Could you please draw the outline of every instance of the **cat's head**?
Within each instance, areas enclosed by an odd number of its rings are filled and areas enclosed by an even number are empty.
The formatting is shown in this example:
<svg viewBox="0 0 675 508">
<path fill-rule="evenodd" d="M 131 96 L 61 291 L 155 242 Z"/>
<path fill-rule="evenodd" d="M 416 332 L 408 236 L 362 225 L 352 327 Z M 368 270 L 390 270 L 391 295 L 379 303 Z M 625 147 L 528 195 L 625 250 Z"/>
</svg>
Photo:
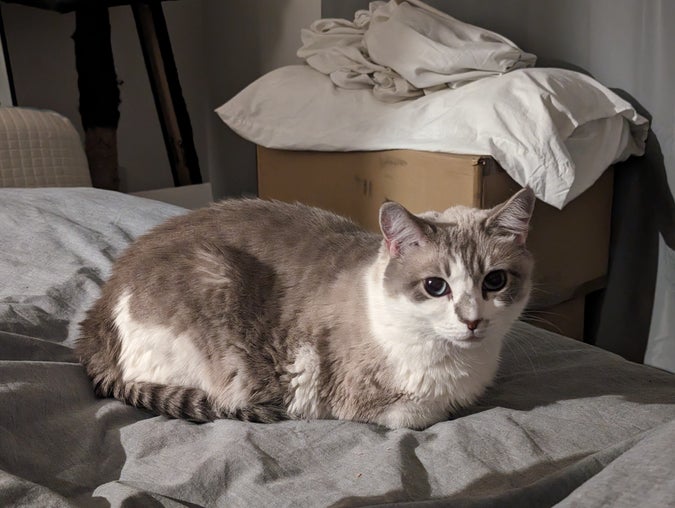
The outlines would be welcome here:
<svg viewBox="0 0 675 508">
<path fill-rule="evenodd" d="M 526 187 L 506 202 L 492 209 L 482 210 L 458 206 L 439 212 L 429 212 L 414 216 L 398 203 L 387 202 L 380 208 L 380 226 L 384 238 L 382 254 L 385 259 L 383 287 L 391 317 L 399 328 L 428 339 L 449 341 L 460 347 L 473 347 L 485 340 L 500 339 L 522 312 L 529 298 L 533 260 L 525 244 L 535 200 L 532 190 Z"/>
</svg>

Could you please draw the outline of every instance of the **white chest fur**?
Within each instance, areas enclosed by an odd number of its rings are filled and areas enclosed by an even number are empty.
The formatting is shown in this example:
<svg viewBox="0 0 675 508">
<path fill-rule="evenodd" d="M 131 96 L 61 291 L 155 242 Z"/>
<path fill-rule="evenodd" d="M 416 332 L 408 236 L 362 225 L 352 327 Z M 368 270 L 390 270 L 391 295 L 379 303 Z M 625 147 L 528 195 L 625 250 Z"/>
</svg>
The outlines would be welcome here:
<svg viewBox="0 0 675 508">
<path fill-rule="evenodd" d="M 290 376 L 289 387 L 292 393 L 292 397 L 288 407 L 289 414 L 290 413 L 303 418 L 320 418 L 324 416 L 320 405 L 319 388 L 320 360 L 318 354 L 314 348 L 308 345 L 301 346 L 296 354 L 294 363 L 289 366 L 289 372 Z"/>
<path fill-rule="evenodd" d="M 395 406 L 383 417 L 385 426 L 424 426 L 439 420 L 452 409 L 473 402 L 493 379 L 497 369 L 502 337 L 488 336 L 470 347 L 460 346 L 448 338 L 438 336 L 433 320 L 439 319 L 434 308 L 427 310 L 402 296 L 392 297 L 386 294 L 382 282 L 383 266 L 375 264 L 366 277 L 366 284 L 368 300 L 368 313 L 372 332 L 384 351 L 392 372 L 392 383 L 407 395 L 412 404 Z"/>
</svg>

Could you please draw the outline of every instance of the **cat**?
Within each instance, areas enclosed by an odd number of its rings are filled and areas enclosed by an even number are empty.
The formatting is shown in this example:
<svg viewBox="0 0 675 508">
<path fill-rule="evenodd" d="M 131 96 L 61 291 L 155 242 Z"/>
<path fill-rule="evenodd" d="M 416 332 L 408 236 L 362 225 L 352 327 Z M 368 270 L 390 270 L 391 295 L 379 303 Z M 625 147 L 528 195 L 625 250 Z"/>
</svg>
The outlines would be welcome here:
<svg viewBox="0 0 675 508">
<path fill-rule="evenodd" d="M 347 219 L 307 205 L 250 199 L 231 199 L 168 220 L 133 242 L 114 264 L 111 277 L 83 321 L 75 349 L 99 396 L 116 398 L 160 415 L 202 422 L 224 417 L 264 423 L 285 419 L 341 419 L 378 424 L 390 428 L 424 428 L 450 417 L 452 411 L 474 402 L 492 381 L 497 369 L 503 336 L 525 307 L 530 294 L 533 260 L 525 245 L 535 198 L 527 187 L 501 205 L 487 211 L 459 206 L 415 216 L 398 203 L 384 202 L 379 215 L 381 235 L 368 232 Z"/>
</svg>

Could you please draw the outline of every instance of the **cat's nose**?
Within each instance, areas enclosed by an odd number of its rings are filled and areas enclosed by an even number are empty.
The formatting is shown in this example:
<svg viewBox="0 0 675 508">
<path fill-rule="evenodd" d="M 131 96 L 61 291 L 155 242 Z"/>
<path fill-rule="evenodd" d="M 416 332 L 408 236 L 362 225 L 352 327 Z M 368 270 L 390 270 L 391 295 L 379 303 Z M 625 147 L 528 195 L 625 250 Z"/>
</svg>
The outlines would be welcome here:
<svg viewBox="0 0 675 508">
<path fill-rule="evenodd" d="M 463 321 L 466 325 L 469 330 L 471 331 L 475 331 L 479 325 L 482 320 L 483 319 L 479 319 L 477 320 L 467 321 Z"/>
</svg>

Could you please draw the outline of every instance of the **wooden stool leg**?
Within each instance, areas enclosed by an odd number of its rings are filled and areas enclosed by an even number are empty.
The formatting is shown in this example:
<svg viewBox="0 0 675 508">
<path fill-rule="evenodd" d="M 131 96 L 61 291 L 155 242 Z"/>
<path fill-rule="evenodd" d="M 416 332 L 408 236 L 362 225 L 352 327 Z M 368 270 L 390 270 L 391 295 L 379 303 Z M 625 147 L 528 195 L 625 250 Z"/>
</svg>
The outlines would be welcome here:
<svg viewBox="0 0 675 508">
<path fill-rule="evenodd" d="M 194 146 L 192 128 L 182 93 L 161 3 L 157 0 L 144 3 L 133 3 L 132 7 L 139 37 L 160 121 L 174 181 L 176 186 L 202 183 L 196 151 Z"/>
<path fill-rule="evenodd" d="M 76 29 L 73 35 L 78 76 L 78 86 L 80 97 L 79 109 L 85 134 L 85 150 L 87 155 L 93 186 L 105 189 L 119 190 L 118 161 L 116 135 L 119 119 L 119 108 L 120 98 L 110 39 L 110 25 L 107 7 L 86 7 L 76 11 Z"/>
</svg>

